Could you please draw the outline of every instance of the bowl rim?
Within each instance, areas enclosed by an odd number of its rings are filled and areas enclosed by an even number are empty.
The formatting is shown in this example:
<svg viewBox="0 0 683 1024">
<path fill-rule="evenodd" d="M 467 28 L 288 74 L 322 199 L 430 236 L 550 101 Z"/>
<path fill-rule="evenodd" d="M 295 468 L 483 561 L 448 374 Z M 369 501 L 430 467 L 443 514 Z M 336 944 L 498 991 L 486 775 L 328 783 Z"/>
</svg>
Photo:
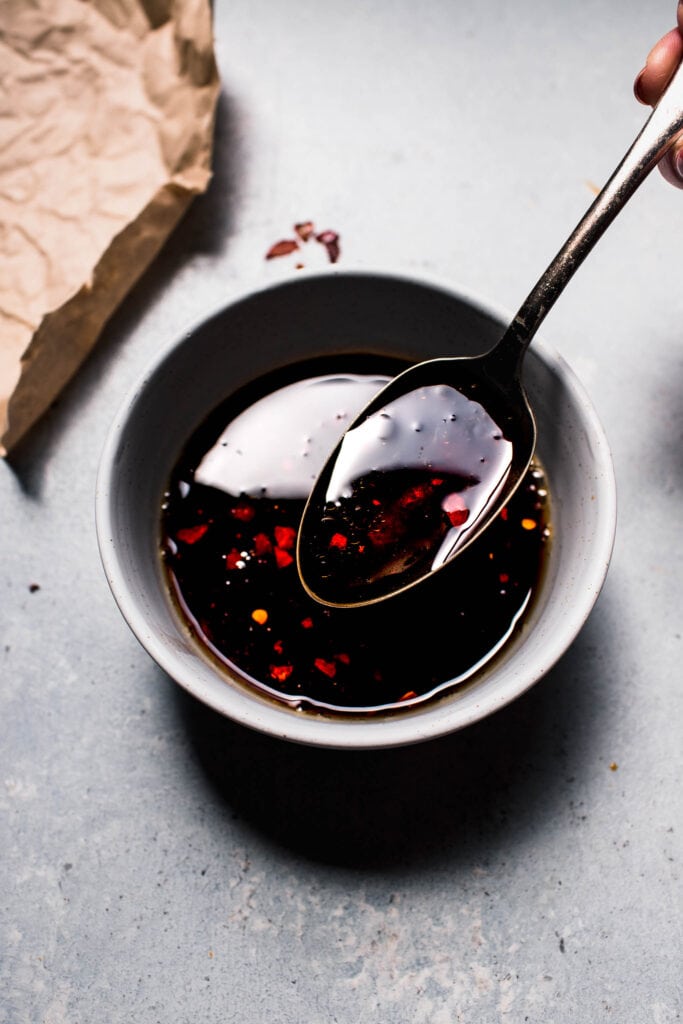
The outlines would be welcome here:
<svg viewBox="0 0 683 1024">
<path fill-rule="evenodd" d="M 175 354 L 207 322 L 264 293 L 294 289 L 317 279 L 382 280 L 388 284 L 417 286 L 440 293 L 505 326 L 510 319 L 506 312 L 464 290 L 423 275 L 338 267 L 257 286 L 229 298 L 184 329 L 152 359 L 122 400 L 105 438 L 97 473 L 95 499 L 95 524 L 100 557 L 115 602 L 137 640 L 163 671 L 194 697 L 229 719 L 277 738 L 313 746 L 342 749 L 374 749 L 403 746 L 437 738 L 471 725 L 513 701 L 537 683 L 568 649 L 586 621 L 605 582 L 616 536 L 616 484 L 612 457 L 602 424 L 586 391 L 565 358 L 541 337 L 534 338 L 534 350 L 551 374 L 560 380 L 582 419 L 592 443 L 601 512 L 591 539 L 593 554 L 586 584 L 586 601 L 572 607 L 563 624 L 564 628 L 549 637 L 543 656 L 527 674 L 516 673 L 501 692 L 487 693 L 457 714 L 429 714 L 429 704 L 408 714 L 379 719 L 324 718 L 307 712 L 299 713 L 258 696 L 234 701 L 237 690 L 224 680 L 220 699 L 178 665 L 171 646 L 150 633 L 141 605 L 128 581 L 115 542 L 112 495 L 116 487 L 116 468 L 121 438 L 131 414 L 155 376 L 173 359 Z M 456 700 L 448 708 L 459 708 Z"/>
</svg>

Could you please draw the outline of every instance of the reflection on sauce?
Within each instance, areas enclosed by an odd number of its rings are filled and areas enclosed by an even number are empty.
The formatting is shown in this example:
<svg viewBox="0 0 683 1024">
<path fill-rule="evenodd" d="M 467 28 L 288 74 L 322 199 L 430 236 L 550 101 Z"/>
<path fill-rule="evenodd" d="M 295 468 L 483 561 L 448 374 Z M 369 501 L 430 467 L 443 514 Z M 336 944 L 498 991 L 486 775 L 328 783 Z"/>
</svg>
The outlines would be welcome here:
<svg viewBox="0 0 683 1024">
<path fill-rule="evenodd" d="M 465 543 L 499 493 L 511 466 L 512 446 L 485 408 L 448 385 L 419 387 L 379 409 L 346 433 L 336 456 L 323 501 L 308 507 L 299 555 L 304 579 L 315 595 L 334 604 L 375 599 L 406 586 L 444 565 Z"/>
<path fill-rule="evenodd" d="M 537 465 L 490 528 L 449 567 L 429 581 L 417 600 L 407 595 L 382 604 L 345 611 L 323 607 L 308 596 L 299 581 L 294 556 L 299 522 L 308 492 L 340 434 L 388 378 L 379 374 L 308 374 L 309 367 L 300 369 L 302 379 L 283 385 L 271 376 L 259 381 L 260 395 L 237 393 L 189 440 L 170 481 L 162 515 L 163 550 L 170 586 L 187 624 L 206 651 L 257 690 L 296 708 L 363 714 L 383 709 L 407 709 L 473 677 L 521 627 L 539 582 L 548 535 L 546 490 L 542 471 Z M 441 492 L 439 503 L 458 513 L 449 496 L 465 497 L 474 484 L 459 489 L 452 485 Z M 462 464 L 442 475 L 468 481 L 475 476 L 471 467 Z"/>
<path fill-rule="evenodd" d="M 202 457 L 194 476 L 196 483 L 215 487 L 235 496 L 244 494 L 254 498 L 306 499 L 331 448 L 361 410 L 388 381 L 386 376 L 343 374 L 316 377 L 282 387 L 255 402 L 229 422 L 216 441 Z"/>
</svg>

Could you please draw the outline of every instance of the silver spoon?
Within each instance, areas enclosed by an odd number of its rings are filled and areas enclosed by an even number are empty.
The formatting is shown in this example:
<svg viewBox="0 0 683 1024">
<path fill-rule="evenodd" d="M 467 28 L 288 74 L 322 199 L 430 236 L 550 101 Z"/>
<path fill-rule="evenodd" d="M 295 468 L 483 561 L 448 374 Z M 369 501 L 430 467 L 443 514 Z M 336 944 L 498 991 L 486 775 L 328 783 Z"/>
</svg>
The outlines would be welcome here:
<svg viewBox="0 0 683 1024">
<path fill-rule="evenodd" d="M 298 536 L 297 561 L 300 577 L 307 592 L 320 603 L 336 608 L 369 605 L 411 588 L 448 564 L 477 538 L 508 501 L 526 473 L 534 452 L 536 427 L 521 378 L 523 358 L 529 344 L 550 309 L 591 249 L 683 128 L 683 69 L 681 65 L 621 163 L 529 294 L 498 344 L 483 356 L 434 359 L 411 366 L 381 390 L 345 432 L 318 477 L 305 507 Z"/>
</svg>

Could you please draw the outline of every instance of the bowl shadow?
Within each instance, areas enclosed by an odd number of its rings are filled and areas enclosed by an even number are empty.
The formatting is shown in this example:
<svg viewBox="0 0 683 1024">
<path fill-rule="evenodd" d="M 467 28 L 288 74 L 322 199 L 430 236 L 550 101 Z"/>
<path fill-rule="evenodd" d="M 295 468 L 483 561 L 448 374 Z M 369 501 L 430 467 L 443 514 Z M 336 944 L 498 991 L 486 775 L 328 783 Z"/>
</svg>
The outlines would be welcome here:
<svg viewBox="0 0 683 1024">
<path fill-rule="evenodd" d="M 569 800 L 590 781 L 587 777 L 607 728 L 603 687 L 610 682 L 609 673 L 596 672 L 596 663 L 609 665 L 610 614 L 604 596 L 570 649 L 544 679 L 517 701 L 477 724 L 445 738 L 408 747 L 374 751 L 342 751 L 299 746 L 245 729 L 207 708 L 178 687 L 177 707 L 194 754 L 214 795 L 225 809 L 275 844 L 310 860 L 355 870 L 400 870 L 445 858 L 486 861 L 497 849 L 531 841 L 557 812 L 558 801 Z"/>
</svg>

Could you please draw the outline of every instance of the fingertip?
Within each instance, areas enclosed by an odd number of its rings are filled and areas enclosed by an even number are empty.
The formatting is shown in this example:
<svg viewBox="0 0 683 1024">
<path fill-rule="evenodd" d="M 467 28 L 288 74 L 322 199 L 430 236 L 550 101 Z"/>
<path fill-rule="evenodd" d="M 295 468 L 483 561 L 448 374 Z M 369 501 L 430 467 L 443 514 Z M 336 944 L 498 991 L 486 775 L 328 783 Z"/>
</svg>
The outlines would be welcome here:
<svg viewBox="0 0 683 1024">
<path fill-rule="evenodd" d="M 634 86 L 634 93 L 639 102 L 649 105 L 654 105 L 660 97 L 673 73 L 683 57 L 683 37 L 678 29 L 672 29 L 653 47 L 648 56 L 645 66 L 636 79 Z M 679 4 L 679 16 L 683 6 L 683 2 Z"/>
<path fill-rule="evenodd" d="M 669 183 L 680 189 L 683 189 L 683 137 L 680 137 L 669 152 L 668 152 L 659 165 L 662 174 Z"/>
</svg>

